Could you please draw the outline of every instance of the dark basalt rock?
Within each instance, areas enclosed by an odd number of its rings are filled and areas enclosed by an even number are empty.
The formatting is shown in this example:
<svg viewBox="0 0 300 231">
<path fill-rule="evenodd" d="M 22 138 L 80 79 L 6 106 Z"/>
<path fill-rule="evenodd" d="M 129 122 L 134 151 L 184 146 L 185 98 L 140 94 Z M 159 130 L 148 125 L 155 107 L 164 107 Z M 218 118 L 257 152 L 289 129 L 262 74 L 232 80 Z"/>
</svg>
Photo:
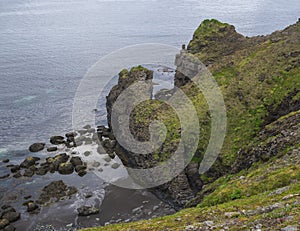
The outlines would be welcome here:
<svg viewBox="0 0 300 231">
<path fill-rule="evenodd" d="M 8 225 L 2 230 L 5 231 L 15 231 L 16 229 L 14 226 L 9 224 L 10 225 Z"/>
<path fill-rule="evenodd" d="M 19 171 L 20 170 L 20 166 L 18 165 L 12 165 L 11 169 L 10 169 L 12 173 L 15 173 Z"/>
<path fill-rule="evenodd" d="M 26 204 L 27 208 L 27 212 L 31 212 L 30 213 L 35 211 L 40 208 L 39 207 L 36 203 L 32 202 L 29 202 Z"/>
<path fill-rule="evenodd" d="M 47 148 L 47 151 L 50 152 L 54 152 L 58 150 L 58 148 L 56 147 L 51 147 Z"/>
<path fill-rule="evenodd" d="M 14 212 L 9 212 L 5 214 L 4 214 L 2 218 L 7 220 L 11 223 L 16 221 L 20 219 L 20 213 Z"/>
<path fill-rule="evenodd" d="M 6 219 L 0 219 L 0 229 L 4 229 L 5 227 L 9 225 L 9 221 Z"/>
<path fill-rule="evenodd" d="M 4 163 L 9 163 L 10 160 L 9 159 L 5 159 L 1 161 Z"/>
<path fill-rule="evenodd" d="M 35 165 L 36 162 L 40 160 L 40 158 L 36 157 L 27 157 L 20 165 L 21 168 L 26 168 L 26 169 L 30 167 Z"/>
<path fill-rule="evenodd" d="M 66 134 L 65 133 L 66 138 L 73 138 L 77 135 L 76 132 L 70 132 Z"/>
<path fill-rule="evenodd" d="M 4 210 L 1 215 L 2 218 L 5 214 L 12 212 L 16 212 L 16 211 L 13 207 L 9 206 L 5 209 Z"/>
<path fill-rule="evenodd" d="M 80 157 L 72 157 L 70 160 L 70 164 L 71 162 L 74 167 L 75 167 L 79 165 L 83 165 L 83 162 Z"/>
<path fill-rule="evenodd" d="M 73 164 L 71 163 L 61 163 L 58 168 L 58 172 L 61 174 L 66 175 L 72 174 L 74 170 Z"/>
<path fill-rule="evenodd" d="M 78 165 L 75 167 L 75 171 L 78 173 L 82 171 L 86 170 L 87 167 L 83 165 Z"/>
<path fill-rule="evenodd" d="M 26 169 L 23 175 L 25 177 L 32 177 L 34 175 L 34 171 L 33 171 L 30 169 Z"/>
<path fill-rule="evenodd" d="M 83 206 L 77 209 L 79 217 L 80 216 L 88 216 L 96 214 L 97 214 L 101 211 L 98 208 L 86 206 Z"/>
<path fill-rule="evenodd" d="M 50 139 L 50 143 L 54 145 L 58 145 L 66 143 L 65 142 L 64 137 L 62 136 L 52 136 Z"/>
<path fill-rule="evenodd" d="M 65 153 L 61 153 L 63 154 L 59 154 L 54 157 L 46 158 L 46 161 L 49 165 L 51 169 L 55 169 L 55 171 L 58 170 L 59 165 L 63 163 L 65 163 L 69 160 L 69 156 Z"/>
<path fill-rule="evenodd" d="M 55 199 L 56 202 L 66 197 L 68 197 L 76 193 L 77 191 L 78 190 L 74 187 L 68 186 L 61 180 L 60 181 L 56 181 L 52 182 L 48 185 L 43 188 L 38 200 L 35 202 L 38 204 L 44 205 L 50 203 L 48 202 L 53 201 L 50 199 Z"/>
<path fill-rule="evenodd" d="M 0 179 L 5 179 L 9 177 L 10 175 L 11 174 L 6 174 L 1 176 L 0 175 Z"/>
<path fill-rule="evenodd" d="M 45 143 L 35 143 L 33 144 L 29 147 L 29 151 L 32 152 L 38 152 L 43 150 L 45 146 Z"/>
<path fill-rule="evenodd" d="M 85 176 L 87 173 L 85 170 L 80 170 L 79 172 L 78 170 L 78 175 L 81 177 Z"/>
<path fill-rule="evenodd" d="M 19 171 L 17 172 L 13 175 L 14 178 L 18 178 L 22 177 L 22 175 Z"/>
<path fill-rule="evenodd" d="M 45 165 L 39 168 L 35 171 L 36 175 L 46 175 L 49 170 L 49 166 Z"/>
</svg>

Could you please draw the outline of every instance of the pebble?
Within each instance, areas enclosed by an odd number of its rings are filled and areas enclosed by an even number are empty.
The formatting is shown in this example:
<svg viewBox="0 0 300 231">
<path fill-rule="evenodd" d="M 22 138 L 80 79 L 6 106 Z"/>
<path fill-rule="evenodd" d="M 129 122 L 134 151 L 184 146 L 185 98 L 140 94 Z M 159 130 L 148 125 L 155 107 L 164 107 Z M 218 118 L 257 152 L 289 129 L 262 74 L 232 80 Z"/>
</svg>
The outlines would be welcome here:
<svg viewBox="0 0 300 231">
<path fill-rule="evenodd" d="M 242 214 L 239 212 L 227 212 L 224 214 L 226 218 L 234 218 L 239 216 Z"/>
<path fill-rule="evenodd" d="M 159 206 L 154 206 L 153 209 L 153 211 L 155 211 L 159 209 Z"/>
<path fill-rule="evenodd" d="M 119 168 L 120 164 L 116 163 L 115 163 L 111 165 L 111 168 L 115 169 Z"/>
</svg>

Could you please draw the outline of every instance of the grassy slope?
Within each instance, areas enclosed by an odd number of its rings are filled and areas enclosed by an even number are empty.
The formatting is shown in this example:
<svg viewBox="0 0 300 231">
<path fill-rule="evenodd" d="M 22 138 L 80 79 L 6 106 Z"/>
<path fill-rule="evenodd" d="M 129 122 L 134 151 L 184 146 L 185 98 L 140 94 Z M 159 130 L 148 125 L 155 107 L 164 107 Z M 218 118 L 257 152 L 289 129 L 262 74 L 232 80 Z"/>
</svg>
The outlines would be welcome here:
<svg viewBox="0 0 300 231">
<path fill-rule="evenodd" d="M 239 35 L 237 37 L 243 45 L 234 48 L 232 52 L 224 52 L 228 55 L 219 56 L 219 49 L 227 50 L 231 45 L 231 40 L 226 45 L 226 39 L 218 49 L 209 50 L 210 45 L 216 46 L 218 38 L 224 39 L 223 32 L 228 27 L 228 31 L 232 33 L 230 25 L 213 20 L 204 22 L 195 32 L 194 39 L 189 46 L 192 52 L 209 63 L 209 67 L 220 86 L 225 100 L 228 116 L 228 130 L 221 155 L 221 161 L 215 165 L 215 169 L 227 168 L 233 164 L 239 150 L 250 145 L 256 145 L 261 142 L 257 136 L 271 108 L 276 108 L 285 98 L 300 88 L 300 79 L 299 56 L 295 51 L 300 51 L 299 39 L 300 29 L 300 22 L 280 32 L 276 32 L 268 37 L 244 38 Z M 204 190 L 212 189 L 213 193 L 207 195 L 197 208 L 185 209 L 174 215 L 157 219 L 126 224 L 120 224 L 87 230 L 181 230 L 188 225 L 211 219 L 216 223 L 228 225 L 231 230 L 241 230 L 243 223 L 253 227 L 254 221 L 262 219 L 264 223 L 270 220 L 270 227 L 276 228 L 283 227 L 289 224 L 295 224 L 300 221 L 299 204 L 293 202 L 299 201 L 299 197 L 294 197 L 283 202 L 291 205 L 268 213 L 249 215 L 241 214 L 234 218 L 224 218 L 224 212 L 247 210 L 255 210 L 259 206 L 267 206 L 281 200 L 284 195 L 299 192 L 300 186 L 300 174 L 299 163 L 283 157 L 271 160 L 267 163 L 259 163 L 248 170 L 235 175 L 228 175 L 215 181 L 208 176 L 202 176 L 207 185 Z M 163 150 L 157 154 L 162 160 L 179 138 L 177 132 L 179 127 L 176 116 L 168 116 L 169 111 L 164 111 L 164 107 L 160 107 L 158 102 L 147 103 L 148 110 L 144 113 L 137 111 L 135 119 L 137 123 L 148 124 L 147 116 L 153 115 L 150 109 L 155 107 L 159 118 L 163 119 L 171 133 Z M 196 107 L 202 127 L 203 136 L 199 143 L 199 151 L 204 150 L 207 143 L 207 135 L 209 131 L 207 109 L 203 96 L 189 83 L 182 89 L 189 95 Z M 289 190 L 280 195 L 268 195 L 271 191 L 290 184 Z M 294 216 L 289 220 L 279 220 L 288 214 Z M 292 96 L 294 101 L 299 100 L 300 94 L 298 93 Z M 199 45 L 201 49 L 197 50 L 198 39 L 202 40 Z M 242 174 L 246 179 L 239 179 Z M 175 221 L 178 216 L 180 221 Z M 279 167 L 273 168 L 274 165 Z"/>
</svg>

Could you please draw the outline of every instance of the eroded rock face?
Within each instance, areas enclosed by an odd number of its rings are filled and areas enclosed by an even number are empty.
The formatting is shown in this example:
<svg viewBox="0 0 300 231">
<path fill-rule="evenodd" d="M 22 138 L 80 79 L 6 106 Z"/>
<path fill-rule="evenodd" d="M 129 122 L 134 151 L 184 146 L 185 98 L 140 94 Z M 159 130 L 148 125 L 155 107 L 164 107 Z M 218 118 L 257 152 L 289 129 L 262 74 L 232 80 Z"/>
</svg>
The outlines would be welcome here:
<svg viewBox="0 0 300 231">
<path fill-rule="evenodd" d="M 243 169 L 247 169 L 254 163 L 260 161 L 266 162 L 272 157 L 276 156 L 284 150 L 289 148 L 298 143 L 300 139 L 300 111 L 296 112 L 293 112 L 289 114 L 266 126 L 259 134 L 258 139 L 262 141 L 260 145 L 256 146 L 250 146 L 246 149 L 240 150 L 238 154 L 238 158 L 232 168 L 232 172 L 234 173 L 238 172 Z"/>
<path fill-rule="evenodd" d="M 148 169 L 156 166 L 161 162 L 154 157 L 153 153 L 139 155 L 124 149 L 116 140 L 112 132 L 112 121 L 119 118 L 112 118 L 112 108 L 117 99 L 122 92 L 134 83 L 138 81 L 143 82 L 151 81 L 153 77 L 153 73 L 145 68 L 140 67 L 138 68 L 134 68 L 130 71 L 124 70 L 119 74 L 119 79 L 118 84 L 114 86 L 107 97 L 107 116 L 109 128 L 107 129 L 101 127 L 98 133 L 100 140 L 105 139 L 101 142 L 107 153 L 116 153 L 126 167 L 144 169 Z M 194 196 L 197 191 L 201 189 L 202 185 L 198 171 L 199 163 L 193 163 L 188 165 L 182 173 L 181 173 L 170 182 L 152 189 L 157 196 L 171 203 L 178 208 L 182 207 Z M 150 138 L 147 129 L 141 129 L 139 124 L 133 122 L 129 125 L 133 136 L 139 141 L 145 141 Z M 122 106 L 118 113 L 128 113 L 128 108 L 130 108 L 131 99 L 129 98 Z M 150 100 L 152 97 L 152 88 L 150 88 L 143 94 L 148 94 Z M 145 179 L 146 182 L 149 179 Z M 130 118 L 132 119 L 134 115 Z"/>
</svg>

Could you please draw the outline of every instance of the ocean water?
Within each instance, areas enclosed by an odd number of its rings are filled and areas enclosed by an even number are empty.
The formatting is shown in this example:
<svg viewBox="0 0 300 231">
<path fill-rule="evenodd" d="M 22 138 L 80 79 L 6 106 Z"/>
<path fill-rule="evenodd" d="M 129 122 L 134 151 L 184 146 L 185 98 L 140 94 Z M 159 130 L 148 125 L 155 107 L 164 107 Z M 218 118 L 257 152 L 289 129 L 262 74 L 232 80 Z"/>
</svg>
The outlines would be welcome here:
<svg viewBox="0 0 300 231">
<path fill-rule="evenodd" d="M 162 43 L 179 47 L 190 40 L 194 31 L 203 19 L 210 18 L 215 18 L 235 25 L 238 32 L 248 36 L 271 33 L 272 31 L 281 29 L 297 21 L 300 14 L 300 0 L 217 0 L 213 1 L 195 0 L 8 0 L 0 0 L 0 158 L 11 157 L 24 152 L 32 142 L 41 141 L 46 141 L 50 135 L 60 134 L 71 129 L 73 99 L 78 85 L 88 68 L 105 55 L 125 46 L 143 43 Z"/>
</svg>

